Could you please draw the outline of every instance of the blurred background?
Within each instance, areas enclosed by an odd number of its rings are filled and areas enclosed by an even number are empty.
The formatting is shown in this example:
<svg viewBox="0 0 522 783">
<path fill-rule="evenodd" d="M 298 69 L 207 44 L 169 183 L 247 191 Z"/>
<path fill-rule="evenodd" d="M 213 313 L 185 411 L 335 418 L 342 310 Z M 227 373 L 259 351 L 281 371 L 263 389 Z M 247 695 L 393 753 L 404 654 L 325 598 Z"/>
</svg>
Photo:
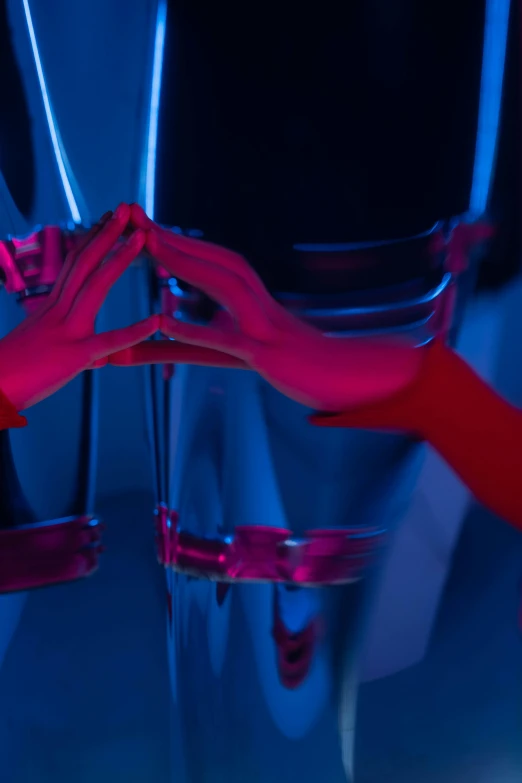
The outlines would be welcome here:
<svg viewBox="0 0 522 783">
<path fill-rule="evenodd" d="M 338 289 L 323 267 L 307 267 L 296 249 L 402 240 L 428 232 L 437 221 L 486 215 L 497 231 L 484 250 L 458 335 L 457 350 L 506 398 L 522 406 L 522 296 L 520 230 L 520 8 L 517 0 L 424 0 L 325 2 L 310 15 L 294 3 L 124 0 L 0 0 L 0 239 L 23 235 L 43 224 L 86 225 L 121 201 L 139 201 L 159 222 L 201 234 L 242 252 L 254 263 L 273 292 L 330 294 Z M 96 447 L 92 505 L 107 524 L 106 551 L 99 571 L 90 579 L 54 588 L 0 596 L 0 779 L 6 783 L 130 781 L 221 783 L 221 772 L 176 770 L 176 721 L 172 722 L 174 648 L 166 618 L 173 591 L 155 557 L 152 512 L 159 498 L 148 385 L 141 369 L 106 368 L 98 375 L 94 421 Z M 360 652 L 354 759 L 344 770 L 355 782 L 440 781 L 515 783 L 522 776 L 522 647 L 518 617 L 522 582 L 522 537 L 476 504 L 447 467 L 431 451 L 413 463 L 398 502 L 392 543 L 374 585 Z M 28 429 L 11 435 L 13 461 L 25 498 L 40 521 L 70 513 L 82 458 L 86 392 L 80 380 L 30 411 Z M 99 316 L 101 329 L 132 323 L 148 305 L 143 268 L 135 267 L 116 284 Z M 5 334 L 25 316 L 15 296 L 0 290 L 0 334 Z M 4 474 L 0 484 L 4 528 L 14 524 Z M 219 386 L 214 376 L 194 377 L 193 389 Z M 382 446 L 372 440 L 368 465 Z M 282 410 L 274 401 L 272 431 Z"/>
</svg>

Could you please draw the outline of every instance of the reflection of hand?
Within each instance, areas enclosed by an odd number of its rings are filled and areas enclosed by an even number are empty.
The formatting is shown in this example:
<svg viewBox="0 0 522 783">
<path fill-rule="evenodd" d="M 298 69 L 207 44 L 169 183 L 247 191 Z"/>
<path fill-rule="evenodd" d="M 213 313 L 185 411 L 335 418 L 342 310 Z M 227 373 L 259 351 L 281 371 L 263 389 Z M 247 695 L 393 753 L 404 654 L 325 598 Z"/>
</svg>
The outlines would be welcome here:
<svg viewBox="0 0 522 783">
<path fill-rule="evenodd" d="M 150 221 L 139 207 L 133 204 L 131 219 L 134 224 L 147 231 L 146 250 L 174 276 L 200 289 L 228 310 L 232 318 L 223 317 L 209 327 L 185 323 L 162 315 L 161 332 L 185 345 L 168 342 L 146 344 L 133 349 L 124 356 L 111 357 L 110 361 L 115 363 L 178 362 L 226 366 L 247 366 L 256 371 L 283 393 L 310 407 L 333 411 L 384 398 L 400 390 L 413 380 L 420 365 L 422 352 L 405 343 L 363 340 L 326 336 L 293 316 L 273 300 L 256 274 L 240 255 L 220 247 L 165 231 Z"/>
<path fill-rule="evenodd" d="M 68 254 L 61 272 L 52 291 L 43 304 L 0 342 L 0 389 L 19 411 L 27 408 L 55 392 L 82 371 L 96 364 L 104 364 L 109 354 L 129 347 L 144 340 L 158 329 L 158 318 L 154 316 L 134 325 L 102 334 L 94 334 L 96 316 L 112 286 L 141 250 L 145 241 L 145 233 L 137 229 L 114 253 L 115 247 L 129 220 L 131 208 L 122 204 L 112 216 L 109 212 L 83 239 L 79 245 Z"/>
</svg>

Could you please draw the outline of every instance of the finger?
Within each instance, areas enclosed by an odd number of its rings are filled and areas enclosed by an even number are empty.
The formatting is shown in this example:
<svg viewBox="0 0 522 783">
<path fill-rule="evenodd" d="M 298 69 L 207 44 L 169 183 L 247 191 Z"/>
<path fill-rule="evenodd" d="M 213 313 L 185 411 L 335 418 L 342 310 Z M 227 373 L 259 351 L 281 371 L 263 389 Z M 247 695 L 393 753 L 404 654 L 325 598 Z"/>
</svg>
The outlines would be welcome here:
<svg viewBox="0 0 522 783">
<path fill-rule="evenodd" d="M 251 338 L 263 341 L 269 341 L 275 337 L 275 329 L 264 310 L 247 284 L 233 272 L 177 250 L 163 241 L 157 233 L 149 232 L 147 236 L 146 247 L 158 262 L 165 267 L 176 277 L 198 288 L 227 309 L 233 315 L 242 331 Z"/>
<path fill-rule="evenodd" d="M 150 230 L 157 225 L 148 217 L 142 207 L 136 203 L 132 203 L 130 206 L 131 212 L 130 217 L 130 221 L 135 227 L 146 231 Z"/>
<path fill-rule="evenodd" d="M 143 231 L 137 229 L 127 240 L 105 263 L 91 274 L 76 299 L 71 311 L 71 317 L 90 318 L 95 317 L 105 300 L 111 288 L 126 270 L 141 251 L 145 243 L 146 236 Z"/>
<path fill-rule="evenodd" d="M 180 234 L 169 231 L 160 227 L 150 219 L 139 205 L 131 204 L 131 220 L 135 226 L 158 234 L 162 240 L 170 246 L 182 252 L 208 262 L 216 264 L 235 273 L 245 281 L 263 304 L 270 307 L 277 306 L 257 274 L 242 256 L 232 251 L 209 242 L 186 237 Z"/>
<path fill-rule="evenodd" d="M 242 279 L 249 286 L 263 308 L 270 321 L 280 328 L 284 328 L 288 321 L 288 313 L 273 298 L 267 290 L 259 277 L 245 259 L 240 255 L 227 249 L 211 243 L 186 237 L 163 228 L 159 226 L 147 216 L 142 207 L 134 203 L 131 207 L 131 223 L 137 227 L 157 234 L 161 240 L 171 247 L 203 260 L 217 265 L 232 272 Z"/>
<path fill-rule="evenodd" d="M 153 315 L 144 320 L 127 327 L 95 335 L 87 340 L 89 351 L 91 357 L 89 363 L 90 367 L 95 364 L 99 366 L 98 360 L 103 359 L 111 354 L 127 349 L 145 340 L 157 332 L 159 327 L 159 316 Z"/>
<path fill-rule="evenodd" d="M 120 237 L 128 222 L 131 210 L 127 204 L 121 204 L 95 237 L 89 243 L 80 254 L 76 254 L 76 258 L 64 284 L 59 300 L 60 308 L 68 312 L 74 301 L 87 279 L 95 269 L 99 267 L 113 248 Z"/>
<path fill-rule="evenodd" d="M 107 211 L 100 219 L 87 233 L 80 238 L 75 246 L 67 255 L 63 266 L 57 278 L 52 291 L 48 298 L 48 302 L 56 301 L 60 296 L 65 282 L 78 256 L 100 232 L 104 226 L 113 215 L 112 211 Z"/>
<path fill-rule="evenodd" d="M 79 255 L 99 233 L 103 226 L 113 217 L 114 211 L 110 210 L 103 214 L 99 221 L 94 225 L 91 228 L 88 232 L 79 238 L 74 248 L 74 252 Z"/>
<path fill-rule="evenodd" d="M 109 356 L 107 360 L 109 364 L 120 366 L 134 366 L 154 364 L 185 364 L 226 368 L 249 369 L 247 364 L 238 358 L 219 351 L 169 340 L 149 340 Z"/>
<path fill-rule="evenodd" d="M 88 369 L 95 370 L 93 369 L 98 369 L 102 368 L 106 366 L 110 363 L 109 361 L 109 357 L 103 357 L 100 359 L 98 359 L 93 362 Z"/>
<path fill-rule="evenodd" d="M 159 329 L 163 335 L 189 345 L 195 345 L 202 348 L 207 348 L 223 352 L 241 359 L 247 361 L 252 352 L 253 342 L 240 334 L 216 328 L 185 323 L 166 315 L 160 315 Z"/>
</svg>

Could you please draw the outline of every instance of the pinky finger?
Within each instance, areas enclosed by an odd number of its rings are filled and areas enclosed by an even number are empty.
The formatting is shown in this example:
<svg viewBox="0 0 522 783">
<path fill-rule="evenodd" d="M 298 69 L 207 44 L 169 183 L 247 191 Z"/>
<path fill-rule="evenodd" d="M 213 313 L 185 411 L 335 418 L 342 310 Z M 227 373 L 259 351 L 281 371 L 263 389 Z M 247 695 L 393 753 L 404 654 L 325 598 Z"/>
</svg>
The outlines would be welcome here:
<svg viewBox="0 0 522 783">
<path fill-rule="evenodd" d="M 91 361 L 91 365 L 100 366 L 100 361 L 111 354 L 130 348 L 148 338 L 158 331 L 159 325 L 159 319 L 157 315 L 153 315 L 144 320 L 127 327 L 95 335 L 87 340 Z"/>
</svg>

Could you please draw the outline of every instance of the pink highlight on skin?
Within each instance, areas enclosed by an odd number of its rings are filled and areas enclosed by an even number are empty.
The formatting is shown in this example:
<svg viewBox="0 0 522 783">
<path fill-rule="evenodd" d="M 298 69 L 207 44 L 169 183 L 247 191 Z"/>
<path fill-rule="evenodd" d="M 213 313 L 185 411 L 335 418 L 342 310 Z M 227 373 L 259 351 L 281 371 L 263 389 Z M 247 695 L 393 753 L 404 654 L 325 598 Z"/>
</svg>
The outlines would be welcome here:
<svg viewBox="0 0 522 783">
<path fill-rule="evenodd" d="M 25 410 L 55 392 L 83 371 L 105 364 L 109 354 L 127 350 L 144 341 L 158 330 L 160 316 L 152 316 L 128 327 L 101 334 L 95 332 L 96 316 L 110 289 L 143 249 L 146 237 L 143 231 L 135 230 L 122 242 L 122 237 L 128 233 L 130 212 L 129 205 L 121 204 L 114 213 L 106 213 L 92 229 L 83 235 L 71 235 L 55 227 L 47 227 L 26 237 L 0 243 L 0 262 L 7 289 L 12 293 L 18 293 L 22 301 L 28 304 L 29 317 L 0 341 L 0 389 L 18 411 Z"/>
</svg>

